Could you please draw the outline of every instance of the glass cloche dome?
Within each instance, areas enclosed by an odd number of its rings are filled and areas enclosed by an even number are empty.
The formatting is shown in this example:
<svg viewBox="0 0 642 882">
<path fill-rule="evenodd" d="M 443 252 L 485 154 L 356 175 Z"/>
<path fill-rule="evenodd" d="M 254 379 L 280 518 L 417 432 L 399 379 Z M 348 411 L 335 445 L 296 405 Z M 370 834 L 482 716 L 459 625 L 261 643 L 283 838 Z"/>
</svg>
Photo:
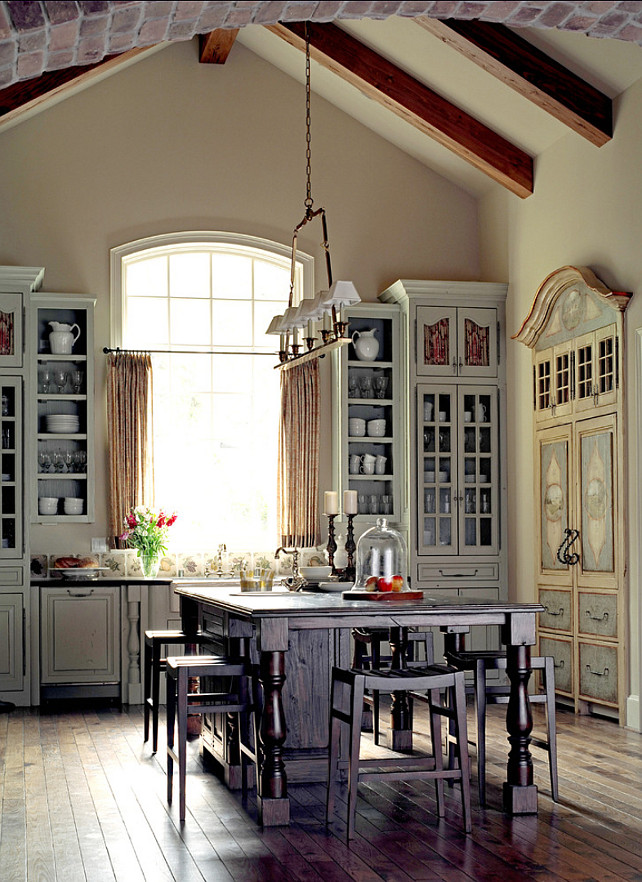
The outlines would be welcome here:
<svg viewBox="0 0 642 882">
<path fill-rule="evenodd" d="M 386 518 L 378 518 L 375 526 L 364 532 L 357 542 L 356 551 L 356 576 L 353 591 L 408 591 L 407 576 L 407 552 L 405 540 L 401 534 L 389 526 Z"/>
</svg>

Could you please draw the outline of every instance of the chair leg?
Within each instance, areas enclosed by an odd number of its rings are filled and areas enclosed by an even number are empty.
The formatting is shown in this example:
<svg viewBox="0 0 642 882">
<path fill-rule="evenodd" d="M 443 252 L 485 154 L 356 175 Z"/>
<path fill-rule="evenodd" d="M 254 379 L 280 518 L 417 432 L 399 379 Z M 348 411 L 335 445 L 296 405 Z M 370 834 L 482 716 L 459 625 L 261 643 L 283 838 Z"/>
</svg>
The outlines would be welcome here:
<svg viewBox="0 0 642 882">
<path fill-rule="evenodd" d="M 174 763 L 172 753 L 175 741 L 176 694 L 176 680 L 172 677 L 166 676 L 167 696 L 166 722 L 167 728 L 167 801 L 171 806 L 173 794 L 173 771 Z"/>
<path fill-rule="evenodd" d="M 453 688 L 457 739 L 457 749 L 461 779 L 462 809 L 465 833 L 470 833 L 472 829 L 471 802 L 470 793 L 470 767 L 468 745 L 466 707 L 465 681 L 463 672 L 459 672 L 455 677 L 455 684 Z"/>
<path fill-rule="evenodd" d="M 378 690 L 374 690 L 372 694 L 373 733 L 373 740 L 375 745 L 378 745 L 380 740 L 380 694 Z"/>
<path fill-rule="evenodd" d="M 552 657 L 546 657 L 544 672 L 545 680 L 547 730 L 551 792 L 553 801 L 559 802 L 556 730 L 555 688 L 554 683 L 554 661 Z"/>
<path fill-rule="evenodd" d="M 152 658 L 152 646 L 145 641 L 144 652 L 144 742 L 149 741 L 149 723 L 150 709 L 149 700 L 151 696 L 151 680 Z"/>
<path fill-rule="evenodd" d="M 330 717 L 330 739 L 328 769 L 328 780 L 326 798 L 326 824 L 331 823 L 334 814 L 337 771 L 337 766 L 339 757 L 341 722 L 338 718 L 334 716 L 333 711 L 339 709 L 336 703 L 338 699 L 339 687 L 338 682 L 333 679 L 331 685 L 331 691 L 330 706 L 331 710 Z"/>
<path fill-rule="evenodd" d="M 360 741 L 361 736 L 360 719 L 360 710 L 363 706 L 364 686 L 364 677 L 360 675 L 355 675 L 350 688 L 349 764 L 348 793 L 347 841 L 354 837 L 358 784 Z"/>
<path fill-rule="evenodd" d="M 477 659 L 474 675 L 475 703 L 477 739 L 478 794 L 480 806 L 486 806 L 486 777 L 485 773 L 486 763 L 485 737 L 486 705 L 486 671 L 483 659 Z"/>
<path fill-rule="evenodd" d="M 160 663 L 162 646 L 156 639 L 153 644 L 152 657 L 152 668 L 151 672 L 152 682 L 151 696 L 152 700 L 152 752 L 156 754 L 158 743 L 158 729 L 159 711 L 160 689 Z"/>
<path fill-rule="evenodd" d="M 176 700 L 177 704 L 178 730 L 179 788 L 179 820 L 184 823 L 186 812 L 186 771 L 187 749 L 187 681 L 186 670 L 182 669 L 178 671 Z"/>
<path fill-rule="evenodd" d="M 440 691 L 436 689 L 429 692 L 429 710 L 431 739 L 435 763 L 435 771 L 442 771 L 444 766 L 443 760 L 442 731 L 441 715 L 433 711 L 433 706 L 438 706 L 441 700 Z M 439 817 L 443 817 L 445 813 L 444 786 L 444 778 L 436 778 L 435 780 L 437 807 L 437 813 Z"/>
</svg>

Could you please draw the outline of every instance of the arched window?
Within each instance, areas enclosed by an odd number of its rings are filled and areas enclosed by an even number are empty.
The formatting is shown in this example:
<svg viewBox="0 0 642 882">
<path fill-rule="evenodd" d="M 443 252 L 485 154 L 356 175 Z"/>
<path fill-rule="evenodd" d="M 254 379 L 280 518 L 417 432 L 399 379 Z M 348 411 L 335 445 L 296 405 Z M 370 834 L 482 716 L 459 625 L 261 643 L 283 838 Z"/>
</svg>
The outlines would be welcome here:
<svg viewBox="0 0 642 882">
<path fill-rule="evenodd" d="M 156 505 L 180 513 L 172 532 L 172 548 L 183 551 L 214 550 L 223 541 L 230 550 L 246 551 L 271 549 L 276 540 L 276 486 L 279 398 L 279 372 L 274 369 L 278 339 L 264 334 L 273 315 L 284 312 L 289 294 L 291 253 L 286 246 L 252 237 L 218 233 L 183 233 L 142 240 L 112 250 L 112 346 L 152 350 L 154 382 L 154 474 Z M 295 279 L 295 302 L 312 288 L 313 260 L 298 252 Z"/>
</svg>

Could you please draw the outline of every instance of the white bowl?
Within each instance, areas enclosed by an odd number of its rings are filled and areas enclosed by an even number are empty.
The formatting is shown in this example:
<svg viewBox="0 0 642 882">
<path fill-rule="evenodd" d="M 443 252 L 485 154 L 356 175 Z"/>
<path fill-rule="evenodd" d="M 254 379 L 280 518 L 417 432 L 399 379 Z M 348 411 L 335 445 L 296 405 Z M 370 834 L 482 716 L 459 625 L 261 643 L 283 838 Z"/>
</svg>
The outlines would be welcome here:
<svg viewBox="0 0 642 882">
<path fill-rule="evenodd" d="M 75 497 L 65 497 L 63 505 L 65 514 L 82 514 L 83 510 L 83 500 L 79 498 Z"/>
<path fill-rule="evenodd" d="M 357 418 L 352 418 L 348 420 L 349 435 L 352 437 L 361 437 L 365 436 L 366 432 L 366 423 L 365 419 Z"/>
<path fill-rule="evenodd" d="M 333 569 L 329 566 L 305 566 L 299 568 L 302 576 L 309 581 L 314 581 L 322 579 L 327 579 L 330 575 Z"/>
<path fill-rule="evenodd" d="M 367 434 L 371 437 L 381 437 L 385 436 L 386 428 L 386 423 L 385 419 L 368 420 L 367 427 Z"/>
<path fill-rule="evenodd" d="M 464 479 L 466 483 L 474 483 L 475 481 L 475 476 L 473 475 L 467 474 Z"/>
<path fill-rule="evenodd" d="M 444 482 L 448 480 L 448 472 L 446 471 L 439 471 L 438 475 L 439 479 L 440 482 Z"/>
<path fill-rule="evenodd" d="M 58 503 L 58 498 L 52 497 L 40 497 L 38 501 L 39 514 L 54 515 L 57 513 Z"/>
</svg>

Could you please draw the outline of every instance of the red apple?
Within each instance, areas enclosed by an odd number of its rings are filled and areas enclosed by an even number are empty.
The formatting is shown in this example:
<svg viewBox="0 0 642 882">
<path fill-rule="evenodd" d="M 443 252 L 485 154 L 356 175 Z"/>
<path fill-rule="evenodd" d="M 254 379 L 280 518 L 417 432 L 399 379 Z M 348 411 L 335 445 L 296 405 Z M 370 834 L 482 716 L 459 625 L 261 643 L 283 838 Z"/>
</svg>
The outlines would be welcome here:
<svg viewBox="0 0 642 882">
<path fill-rule="evenodd" d="M 388 592 L 393 590 L 392 585 L 392 579 L 387 577 L 379 577 L 377 581 L 377 587 L 378 591 L 383 592 Z"/>
<path fill-rule="evenodd" d="M 399 592 L 403 590 L 404 582 L 403 577 L 397 574 L 392 577 L 391 583 L 392 587 L 392 591 Z"/>
<path fill-rule="evenodd" d="M 377 577 L 371 576 L 366 580 L 365 589 L 367 591 L 375 591 L 377 587 Z"/>
</svg>

